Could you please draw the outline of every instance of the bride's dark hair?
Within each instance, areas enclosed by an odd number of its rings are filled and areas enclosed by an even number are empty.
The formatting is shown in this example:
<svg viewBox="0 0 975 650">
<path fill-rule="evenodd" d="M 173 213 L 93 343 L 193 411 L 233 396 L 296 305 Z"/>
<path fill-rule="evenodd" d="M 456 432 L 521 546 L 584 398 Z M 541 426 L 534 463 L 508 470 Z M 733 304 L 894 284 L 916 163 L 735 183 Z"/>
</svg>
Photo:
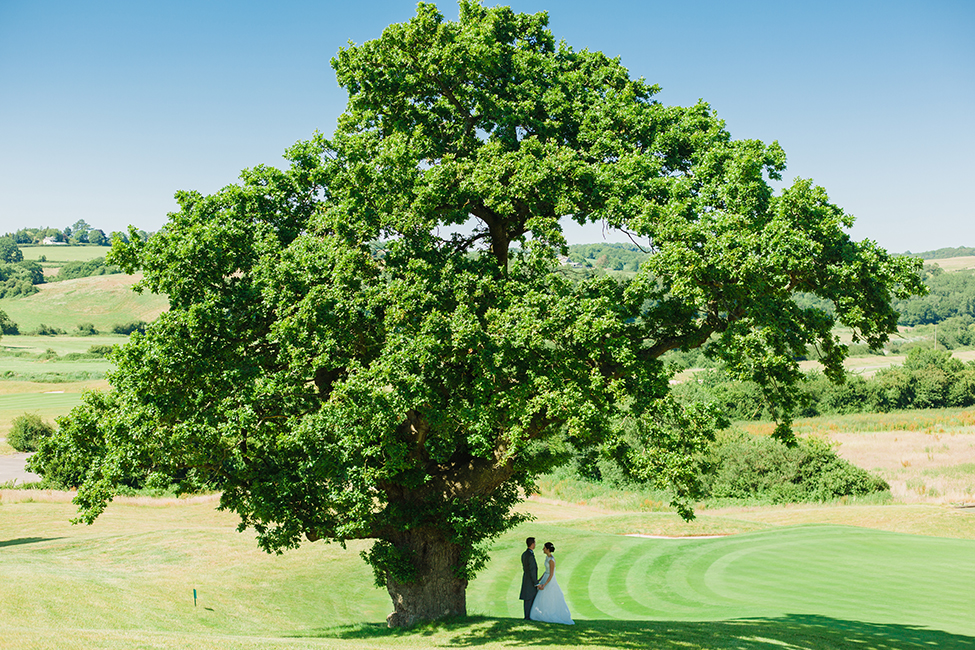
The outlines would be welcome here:
<svg viewBox="0 0 975 650">
<path fill-rule="evenodd" d="M 546 542 L 543 547 L 553 553 L 555 552 L 555 548 L 553 544 L 550 542 Z"/>
</svg>

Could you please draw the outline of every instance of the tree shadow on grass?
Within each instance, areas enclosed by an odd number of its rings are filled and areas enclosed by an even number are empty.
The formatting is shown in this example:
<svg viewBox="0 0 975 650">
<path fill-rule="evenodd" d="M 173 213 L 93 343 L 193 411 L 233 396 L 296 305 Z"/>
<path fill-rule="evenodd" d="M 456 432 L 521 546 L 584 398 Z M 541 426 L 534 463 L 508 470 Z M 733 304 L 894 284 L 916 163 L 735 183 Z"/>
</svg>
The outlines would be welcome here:
<svg viewBox="0 0 975 650">
<path fill-rule="evenodd" d="M 332 628 L 311 636 L 366 640 L 435 637 L 437 644 L 453 647 L 475 647 L 492 644 L 526 647 L 538 646 L 577 647 L 599 646 L 624 649 L 737 650 L 768 650 L 772 648 L 835 649 L 852 648 L 877 650 L 944 649 L 975 650 L 975 638 L 912 625 L 866 623 L 812 615 L 787 615 L 782 617 L 693 622 L 661 621 L 581 620 L 570 626 L 538 623 L 514 619 L 472 617 L 424 624 L 408 630 L 386 628 L 384 624 L 362 624 Z"/>
<path fill-rule="evenodd" d="M 36 543 L 48 541 L 54 541 L 65 538 L 61 537 L 46 538 L 42 537 L 26 537 L 24 538 L 18 538 L 7 540 L 0 540 L 0 548 L 4 547 Z"/>
</svg>

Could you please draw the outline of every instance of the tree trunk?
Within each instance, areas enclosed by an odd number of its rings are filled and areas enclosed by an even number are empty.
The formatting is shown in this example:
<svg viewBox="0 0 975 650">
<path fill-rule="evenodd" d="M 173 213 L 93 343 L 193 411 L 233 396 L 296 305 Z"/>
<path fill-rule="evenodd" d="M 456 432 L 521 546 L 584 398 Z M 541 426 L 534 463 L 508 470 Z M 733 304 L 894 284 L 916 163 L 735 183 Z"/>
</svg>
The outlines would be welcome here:
<svg viewBox="0 0 975 650">
<path fill-rule="evenodd" d="M 387 589 L 395 609 L 387 618 L 388 627 L 409 627 L 421 621 L 466 615 L 466 591 L 468 580 L 458 577 L 459 563 L 461 559 L 462 546 L 447 541 L 438 531 L 430 529 L 415 529 L 402 532 L 392 544 L 410 558 L 415 569 L 415 579 L 407 582 L 398 580 L 387 570 Z"/>
</svg>

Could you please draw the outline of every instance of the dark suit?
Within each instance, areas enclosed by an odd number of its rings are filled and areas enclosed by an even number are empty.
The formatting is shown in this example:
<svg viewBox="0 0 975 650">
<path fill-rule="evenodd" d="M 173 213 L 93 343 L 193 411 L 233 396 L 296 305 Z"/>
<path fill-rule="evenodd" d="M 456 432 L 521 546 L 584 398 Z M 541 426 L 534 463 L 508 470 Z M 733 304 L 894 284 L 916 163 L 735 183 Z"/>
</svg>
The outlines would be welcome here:
<svg viewBox="0 0 975 650">
<path fill-rule="evenodd" d="M 524 601 L 524 607 L 525 619 L 529 619 L 531 608 L 538 591 L 536 585 L 538 580 L 537 575 L 537 565 L 532 549 L 527 549 L 521 556 L 523 571 L 523 580 L 520 595 L 520 599 Z"/>
</svg>

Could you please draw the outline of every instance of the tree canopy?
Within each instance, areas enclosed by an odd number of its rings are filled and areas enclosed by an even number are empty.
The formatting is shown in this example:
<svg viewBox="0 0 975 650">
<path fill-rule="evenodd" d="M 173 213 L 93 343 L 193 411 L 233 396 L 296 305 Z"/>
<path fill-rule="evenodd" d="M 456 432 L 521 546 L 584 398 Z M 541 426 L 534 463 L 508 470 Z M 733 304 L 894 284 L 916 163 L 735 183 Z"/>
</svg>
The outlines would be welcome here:
<svg viewBox="0 0 975 650">
<path fill-rule="evenodd" d="M 122 483 L 141 472 L 148 484 L 178 480 L 187 489 L 202 485 L 221 491 L 220 507 L 235 511 L 269 552 L 295 547 L 304 540 L 377 540 L 365 557 L 394 600 L 390 626 L 464 613 L 466 582 L 485 561 L 485 544 L 524 518 L 512 509 L 538 476 L 582 450 L 613 455 L 635 476 L 672 487 L 675 506 L 688 517 L 697 491 L 695 458 L 713 434 L 714 419 L 704 406 L 680 407 L 670 396 L 662 353 L 704 344 L 736 373 L 757 381 L 781 422 L 777 435 L 788 440 L 799 372 L 795 357 L 811 343 L 822 347 L 827 372 L 839 379 L 845 349 L 830 331 L 836 318 L 878 348 L 897 324 L 890 299 L 920 291 L 917 261 L 893 258 L 871 241 L 853 242 L 845 231 L 853 221 L 809 180 L 798 180 L 776 196 L 768 183 L 786 168 L 780 145 L 733 139 L 708 105 L 669 107 L 656 101 L 657 87 L 635 78 L 615 59 L 555 42 L 543 13 L 528 15 L 461 0 L 459 20 L 447 21 L 432 4 L 421 3 L 410 21 L 389 26 L 378 39 L 341 49 L 331 63 L 350 100 L 331 138 L 318 135 L 287 150 L 287 170 L 262 166 L 242 172 L 239 182 L 209 196 L 183 190 L 166 226 L 149 238 L 114 239 L 109 261 L 144 276 L 139 288 L 169 295 L 171 309 L 114 355 L 113 392 L 89 395 L 34 457 L 33 468 L 80 484 L 77 502 L 91 522 Z M 651 253 L 631 280 L 598 275 L 574 281 L 557 272 L 557 257 L 566 252 L 562 217 L 624 230 Z M 835 304 L 835 316 L 791 301 L 794 292 L 812 293 Z"/>
<path fill-rule="evenodd" d="M 975 273 L 970 270 L 962 270 L 948 273 L 936 265 L 924 267 L 922 277 L 928 289 L 927 295 L 901 300 L 895 300 L 893 304 L 899 313 L 899 324 L 909 326 L 938 323 L 954 318 L 961 318 L 971 322 L 975 315 Z"/>
<path fill-rule="evenodd" d="M 23 254 L 16 242 L 10 236 L 0 237 L 0 262 L 14 263 L 23 261 Z"/>
</svg>

